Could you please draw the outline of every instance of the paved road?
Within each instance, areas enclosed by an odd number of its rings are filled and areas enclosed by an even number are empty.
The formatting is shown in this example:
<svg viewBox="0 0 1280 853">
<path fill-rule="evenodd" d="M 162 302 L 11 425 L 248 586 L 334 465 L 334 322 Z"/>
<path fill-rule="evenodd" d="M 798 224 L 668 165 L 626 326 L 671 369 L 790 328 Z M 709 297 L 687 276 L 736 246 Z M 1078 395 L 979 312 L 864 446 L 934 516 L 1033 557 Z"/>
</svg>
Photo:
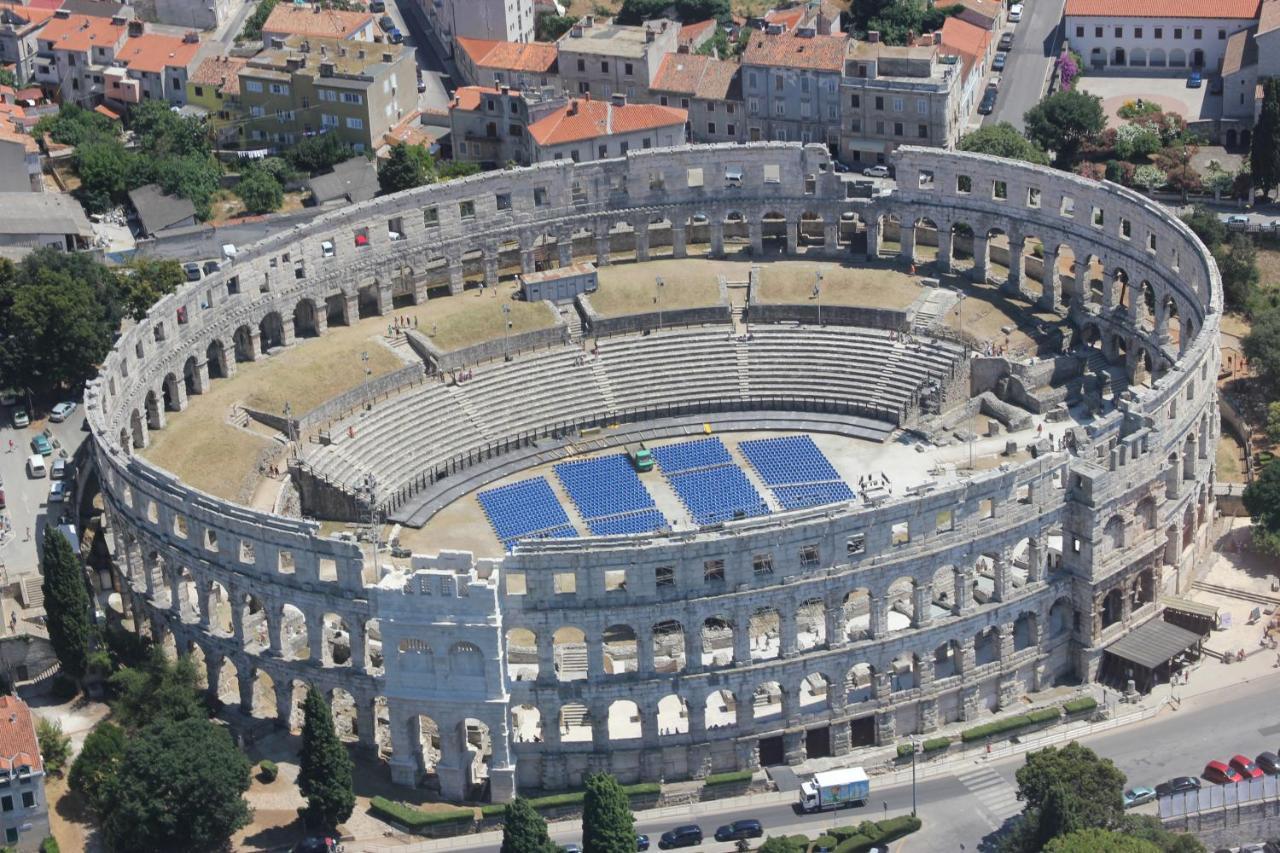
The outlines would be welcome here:
<svg viewBox="0 0 1280 853">
<path fill-rule="evenodd" d="M 984 125 L 1007 120 L 1020 130 L 1024 128 L 1023 115 L 1041 99 L 1044 83 L 1060 47 L 1060 26 L 1065 0 L 1026 0 L 1022 21 L 1014 28 L 1015 40 L 1004 70 L 1000 75 L 1002 83 L 994 112 L 984 119 Z"/>
</svg>

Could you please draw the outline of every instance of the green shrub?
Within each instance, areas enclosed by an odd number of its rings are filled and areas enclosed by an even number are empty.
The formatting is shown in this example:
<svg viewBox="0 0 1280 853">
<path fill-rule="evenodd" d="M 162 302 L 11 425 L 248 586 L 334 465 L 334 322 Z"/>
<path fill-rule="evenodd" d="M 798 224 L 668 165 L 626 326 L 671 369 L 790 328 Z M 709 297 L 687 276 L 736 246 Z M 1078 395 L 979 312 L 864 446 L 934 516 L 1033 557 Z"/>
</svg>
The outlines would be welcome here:
<svg viewBox="0 0 1280 853">
<path fill-rule="evenodd" d="M 952 742 L 950 737 L 944 736 L 925 740 L 922 746 L 923 751 L 926 753 L 932 752 L 948 748 Z"/>
<path fill-rule="evenodd" d="M 41 842 L 40 849 L 40 853 L 60 853 L 60 849 L 57 840 L 51 836 L 46 838 Z"/>
<path fill-rule="evenodd" d="M 1018 715 L 978 726 L 965 730 L 961 734 L 962 741 L 968 743 L 985 739 L 1032 725 L 1051 721 L 1061 717 L 1061 708 L 1055 707 L 1035 711 L 1022 715 Z"/>
<path fill-rule="evenodd" d="M 1064 703 L 1063 708 L 1066 713 L 1071 714 L 1080 713 L 1093 710 L 1097 708 L 1098 704 L 1097 700 L 1090 696 L 1084 696 Z"/>
<path fill-rule="evenodd" d="M 815 850 L 821 848 L 834 849 L 839 842 L 833 835 L 823 835 L 814 840 L 811 849 Z"/>
<path fill-rule="evenodd" d="M 897 745 L 897 757 L 902 758 L 909 756 L 914 752 L 913 744 L 909 743 L 905 743 Z"/>
<path fill-rule="evenodd" d="M 843 838 L 835 848 L 835 853 L 862 853 L 877 844 L 885 844 L 919 830 L 921 823 L 919 818 L 908 815 L 905 815 L 874 823 L 866 821 L 859 825 L 856 831 Z M 832 830 L 832 835 L 839 836 L 840 830 Z"/>
<path fill-rule="evenodd" d="M 474 811 L 470 809 L 453 809 L 446 811 L 425 812 L 406 804 L 392 801 L 377 795 L 371 800 L 370 809 L 375 816 L 396 821 L 410 829 L 419 829 L 442 824 L 469 822 L 474 820 Z"/>
<path fill-rule="evenodd" d="M 1056 720 L 1061 718 L 1062 712 L 1060 708 L 1056 707 L 1041 709 L 1030 712 L 1027 716 L 1032 725 Z"/>
<path fill-rule="evenodd" d="M 704 781 L 704 786 L 711 786 L 749 782 L 753 775 L 752 771 L 747 770 L 739 771 L 711 774 L 706 777 Z"/>
<path fill-rule="evenodd" d="M 259 775 L 262 781 L 266 783 L 272 783 L 278 776 L 278 767 L 276 763 L 270 760 L 264 760 L 259 763 Z"/>
</svg>

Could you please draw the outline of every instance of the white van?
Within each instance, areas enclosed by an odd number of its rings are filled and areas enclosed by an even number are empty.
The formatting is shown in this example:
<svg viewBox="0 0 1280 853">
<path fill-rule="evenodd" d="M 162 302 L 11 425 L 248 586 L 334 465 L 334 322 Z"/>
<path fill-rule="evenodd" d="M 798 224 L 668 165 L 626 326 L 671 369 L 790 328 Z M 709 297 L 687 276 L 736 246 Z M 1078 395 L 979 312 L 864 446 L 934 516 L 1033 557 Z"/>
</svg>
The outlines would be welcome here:
<svg viewBox="0 0 1280 853">
<path fill-rule="evenodd" d="M 28 476 L 33 479 L 44 478 L 47 474 L 47 469 L 43 455 L 38 454 L 32 454 L 28 459 L 26 464 Z"/>
</svg>

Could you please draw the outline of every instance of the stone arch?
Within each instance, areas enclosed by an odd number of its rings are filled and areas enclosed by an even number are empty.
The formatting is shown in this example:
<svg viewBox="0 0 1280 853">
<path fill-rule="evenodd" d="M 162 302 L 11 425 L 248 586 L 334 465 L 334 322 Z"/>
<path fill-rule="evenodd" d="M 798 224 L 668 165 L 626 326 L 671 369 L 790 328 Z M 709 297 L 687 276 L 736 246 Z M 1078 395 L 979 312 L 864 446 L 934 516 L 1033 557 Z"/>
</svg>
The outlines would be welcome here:
<svg viewBox="0 0 1280 853">
<path fill-rule="evenodd" d="M 559 713 L 560 738 L 562 742 L 592 742 L 592 723 L 586 706 L 577 702 L 570 702 L 561 706 Z"/>
<path fill-rule="evenodd" d="M 732 621 L 722 616 L 712 616 L 705 619 L 701 628 L 701 653 L 703 665 L 707 667 L 724 667 L 734 664 L 735 648 L 735 630 Z"/>
<path fill-rule="evenodd" d="M 225 347 L 220 339 L 212 339 L 205 350 L 209 379 L 223 379 L 229 376 Z"/>
<path fill-rule="evenodd" d="M 466 641 L 458 641 L 451 646 L 448 653 L 449 667 L 449 673 L 451 677 L 465 677 L 469 678 L 484 677 L 484 655 L 480 648 L 474 644 Z"/>
<path fill-rule="evenodd" d="M 1049 610 L 1049 637 L 1054 638 L 1065 636 L 1073 630 L 1074 615 L 1075 611 L 1073 602 L 1070 597 L 1064 596 L 1055 600 Z"/>
<path fill-rule="evenodd" d="M 978 631 L 974 638 L 974 658 L 976 666 L 980 666 L 998 661 L 1000 657 L 1000 641 L 998 629 L 994 626 L 989 626 Z"/>
<path fill-rule="evenodd" d="M 234 357 L 236 362 L 244 362 L 253 361 L 256 355 L 254 333 L 248 324 L 237 327 L 233 335 Z"/>
<path fill-rule="evenodd" d="M 610 703 L 608 711 L 608 736 L 610 741 L 636 739 L 641 737 L 643 725 L 641 721 L 639 706 L 636 702 L 630 699 L 619 699 Z"/>
<path fill-rule="evenodd" d="M 605 674 L 620 675 L 638 672 L 639 649 L 636 632 L 629 625 L 613 625 L 606 628 L 601 636 L 602 657 Z"/>
<path fill-rule="evenodd" d="M 730 691 L 725 689 L 717 689 L 708 694 L 705 701 L 704 714 L 705 726 L 708 731 L 714 729 L 737 724 L 738 720 L 736 696 Z"/>
<path fill-rule="evenodd" d="M 1169 67 L 1176 68 L 1181 68 L 1186 67 L 1187 61 L 1186 51 L 1181 48 L 1174 48 L 1169 51 Z"/>
<path fill-rule="evenodd" d="M 1036 645 L 1038 641 L 1038 617 L 1034 612 L 1024 611 L 1015 620 L 1013 631 L 1013 650 L 1016 652 Z"/>
<path fill-rule="evenodd" d="M 914 577 L 906 576 L 895 579 L 887 588 L 885 605 L 887 614 L 887 628 L 889 632 L 899 631 L 908 629 L 915 621 L 917 617 L 915 606 L 915 589 L 916 583 Z"/>
<path fill-rule="evenodd" d="M 319 320 L 319 310 L 315 300 L 304 297 L 297 302 L 293 310 L 292 320 L 295 338 L 314 337 L 320 335 Z"/>
<path fill-rule="evenodd" d="M 753 718 L 758 720 L 776 717 L 782 715 L 785 702 L 783 687 L 776 681 L 767 681 L 757 685 L 752 694 L 752 700 Z"/>
<path fill-rule="evenodd" d="M 243 593 L 242 601 L 238 603 L 244 640 L 244 650 L 251 654 L 260 654 L 268 648 L 270 640 L 270 622 L 266 609 L 259 598 L 252 593 Z"/>
<path fill-rule="evenodd" d="M 825 220 L 821 214 L 812 210 L 807 210 L 801 214 L 798 224 L 798 245 L 807 248 L 826 248 Z"/>
<path fill-rule="evenodd" d="M 148 390 L 144 400 L 144 404 L 146 415 L 146 425 L 149 430 L 157 430 L 163 428 L 163 418 L 160 400 L 157 396 L 154 390 Z"/>
<path fill-rule="evenodd" d="M 755 610 L 750 617 L 748 629 L 752 661 L 771 660 L 779 657 L 781 650 L 781 617 L 779 611 L 772 607 L 760 607 Z"/>
<path fill-rule="evenodd" d="M 1147 496 L 1138 503 L 1135 509 L 1135 518 L 1143 531 L 1151 531 L 1156 529 L 1157 525 L 1157 517 L 1155 500 L 1151 496 Z"/>
<path fill-rule="evenodd" d="M 848 704 L 856 704 L 869 701 L 874 697 L 875 689 L 874 683 L 877 672 L 872 664 L 865 662 L 860 662 L 853 665 L 846 674 L 845 685 Z"/>
<path fill-rule="evenodd" d="M 870 636 L 870 591 L 863 586 L 845 594 L 841 606 L 840 622 L 845 639 L 852 642 L 856 642 L 865 639 Z"/>
<path fill-rule="evenodd" d="M 189 357 L 184 361 L 182 373 L 183 377 L 183 388 L 187 396 L 199 394 L 203 392 L 203 384 L 201 380 L 199 363 L 194 355 Z"/>
<path fill-rule="evenodd" d="M 411 715 L 406 722 L 409 728 L 409 743 L 415 746 L 414 756 L 418 764 L 420 781 L 436 775 L 442 756 L 442 746 L 439 726 L 434 719 L 424 714 Z"/>
<path fill-rule="evenodd" d="M 791 225 L 785 214 L 775 210 L 768 210 L 761 217 L 759 224 L 761 239 L 761 245 L 765 254 L 773 253 L 786 254 L 791 237 Z"/>
<path fill-rule="evenodd" d="M 532 704 L 524 703 L 511 708 L 511 725 L 513 741 L 517 743 L 537 743 L 543 741 L 542 718 L 540 710 Z"/>
<path fill-rule="evenodd" d="M 895 692 L 919 688 L 920 658 L 914 653 L 905 650 L 892 660 L 889 667 L 889 674 L 892 681 L 892 690 Z"/>
<path fill-rule="evenodd" d="M 1119 622 L 1123 616 L 1123 594 L 1120 587 L 1114 587 L 1102 598 L 1100 609 L 1101 627 L 1105 629 Z"/>
<path fill-rule="evenodd" d="M 285 342 L 283 321 L 279 312 L 270 310 L 259 322 L 259 335 L 261 352 L 266 353 L 275 348 L 283 346 Z"/>
<path fill-rule="evenodd" d="M 339 325 L 346 326 L 351 325 L 352 321 L 349 315 L 349 296 L 342 291 L 325 297 L 324 301 L 326 322 L 327 326 Z"/>
<path fill-rule="evenodd" d="M 552 641 L 556 673 L 559 681 L 569 681 L 588 679 L 588 658 L 585 633 L 581 629 L 571 626 L 563 626 L 555 631 Z"/>
<path fill-rule="evenodd" d="M 962 663 L 962 649 L 960 643 L 954 639 L 949 639 L 937 647 L 933 653 L 934 675 L 936 679 L 944 678 L 960 674 Z"/>
<path fill-rule="evenodd" d="M 327 612 L 322 615 L 321 660 L 323 666 L 351 666 L 350 629 L 345 620 L 340 614 L 333 612 Z"/>
<path fill-rule="evenodd" d="M 652 641 L 654 668 L 657 673 L 662 674 L 678 673 L 684 671 L 687 663 L 685 634 L 681 623 L 675 620 L 666 620 L 652 626 Z"/>
<path fill-rule="evenodd" d="M 796 648 L 802 652 L 821 646 L 827 642 L 825 604 L 821 598 L 811 598 L 801 603 L 796 610 L 795 628 L 796 632 Z"/>
<path fill-rule="evenodd" d="M 656 723 L 659 736 L 663 736 L 687 734 L 689 730 L 688 704 L 684 698 L 675 693 L 665 695 L 657 702 L 657 716 Z"/>
<path fill-rule="evenodd" d="M 1116 551 L 1124 548 L 1126 543 L 1125 528 L 1125 523 L 1123 518 L 1118 515 L 1113 515 L 1107 522 L 1104 528 L 1104 533 L 1108 546 Z"/>
<path fill-rule="evenodd" d="M 300 608 L 288 603 L 281 604 L 278 626 L 282 654 L 285 660 L 307 660 L 311 658 L 310 640 L 306 615 Z"/>
<path fill-rule="evenodd" d="M 353 694 L 341 687 L 335 687 L 330 691 L 328 699 L 336 733 L 342 741 L 353 742 L 359 740 L 359 712 Z"/>
<path fill-rule="evenodd" d="M 535 681 L 540 673 L 537 640 L 536 634 L 531 630 L 521 627 L 512 627 L 507 630 L 505 636 L 505 652 L 508 678 L 512 681 Z"/>
<path fill-rule="evenodd" d="M 226 705 L 239 705 L 241 697 L 239 687 L 238 669 L 235 663 L 230 657 L 222 659 L 216 667 L 217 673 L 216 685 L 211 685 L 210 691 L 218 701 Z M 250 709 L 242 708 L 243 712 L 247 714 Z"/>
<path fill-rule="evenodd" d="M 1168 62 L 1165 50 L 1161 48 L 1151 48 L 1149 55 L 1149 63 L 1151 67 L 1162 68 L 1167 66 Z"/>
<path fill-rule="evenodd" d="M 814 672 L 807 675 L 801 680 L 798 692 L 798 704 L 801 709 L 811 711 L 831 707 L 831 679 L 821 672 Z"/>
<path fill-rule="evenodd" d="M 233 636 L 233 625 L 231 611 L 231 598 L 226 588 L 218 580 L 211 580 L 206 591 L 206 607 L 210 631 L 217 636 L 228 637 Z"/>
</svg>

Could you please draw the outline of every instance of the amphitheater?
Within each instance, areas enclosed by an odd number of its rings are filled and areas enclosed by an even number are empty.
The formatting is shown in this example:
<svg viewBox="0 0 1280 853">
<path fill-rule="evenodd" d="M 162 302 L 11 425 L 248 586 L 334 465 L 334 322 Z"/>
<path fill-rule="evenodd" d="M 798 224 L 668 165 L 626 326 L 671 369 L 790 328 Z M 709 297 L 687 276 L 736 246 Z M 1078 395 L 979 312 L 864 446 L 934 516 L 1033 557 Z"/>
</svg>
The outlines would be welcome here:
<svg viewBox="0 0 1280 853">
<path fill-rule="evenodd" d="M 164 299 L 120 339 L 85 395 L 122 608 L 142 633 L 203 662 L 209 690 L 251 717 L 297 727 L 299 689 L 310 682 L 332 697 L 345 736 L 387 763 L 393 782 L 430 787 L 452 800 L 576 786 L 587 773 L 608 769 L 625 781 L 673 779 L 851 753 L 1021 703 L 1028 693 L 1098 677 L 1105 646 L 1159 613 L 1162 597 L 1188 589 L 1212 519 L 1220 282 L 1206 247 L 1166 209 L 1122 188 L 1011 160 L 917 148 L 898 149 L 895 188 L 880 191 L 836 173 L 823 147 L 765 143 L 642 151 L 612 162 L 551 163 L 428 186 L 329 213 L 240 250 L 221 271 Z M 560 304 L 513 299 L 516 275 L 587 264 L 598 273 L 598 289 Z M 659 464 L 638 475 L 622 454 L 644 443 Z"/>
</svg>

